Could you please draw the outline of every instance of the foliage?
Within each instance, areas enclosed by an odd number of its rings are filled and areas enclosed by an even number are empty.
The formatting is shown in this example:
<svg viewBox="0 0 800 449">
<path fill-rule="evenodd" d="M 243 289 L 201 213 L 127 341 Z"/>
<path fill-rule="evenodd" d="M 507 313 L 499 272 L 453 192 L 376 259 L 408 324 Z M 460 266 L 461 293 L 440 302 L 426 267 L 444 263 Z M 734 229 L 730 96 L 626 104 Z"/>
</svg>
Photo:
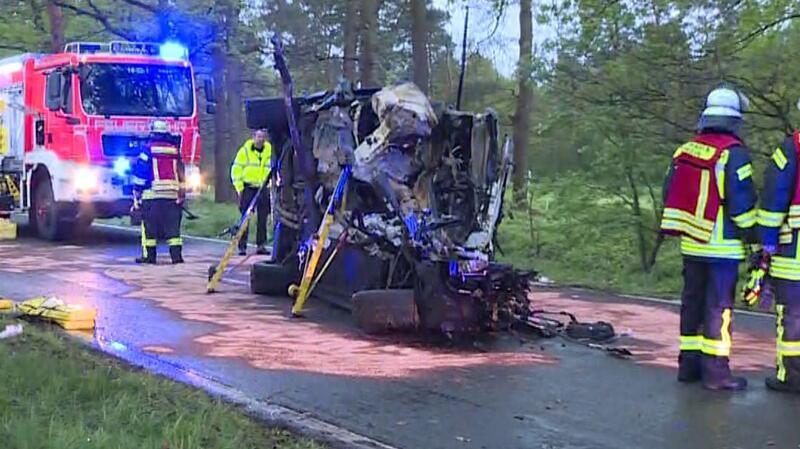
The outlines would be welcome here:
<svg viewBox="0 0 800 449">
<path fill-rule="evenodd" d="M 529 269 L 533 269 L 558 283 L 634 293 L 673 295 L 680 290 L 680 261 L 675 240 L 666 242 L 655 267 L 648 273 L 642 272 L 635 240 L 635 220 L 620 219 L 619 211 L 623 204 L 620 198 L 610 195 L 598 195 L 592 186 L 581 183 L 579 175 L 570 175 L 558 180 L 542 179 L 532 184 L 530 193 L 534 199 L 532 206 L 532 221 L 528 217 L 529 210 L 515 208 L 504 220 L 499 229 L 499 259 Z M 644 215 L 648 225 L 652 225 L 651 205 L 643 203 Z"/>
</svg>

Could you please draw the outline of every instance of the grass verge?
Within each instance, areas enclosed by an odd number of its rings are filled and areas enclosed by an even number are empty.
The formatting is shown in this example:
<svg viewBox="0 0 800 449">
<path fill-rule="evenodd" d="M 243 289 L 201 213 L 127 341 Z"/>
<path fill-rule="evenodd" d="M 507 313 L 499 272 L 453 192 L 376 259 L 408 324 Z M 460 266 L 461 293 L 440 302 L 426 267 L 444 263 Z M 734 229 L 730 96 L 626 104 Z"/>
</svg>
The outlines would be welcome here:
<svg viewBox="0 0 800 449">
<path fill-rule="evenodd" d="M 0 447 L 19 449 L 68 449 L 72 448 L 125 449 L 155 448 L 160 449 L 198 448 L 213 449 L 269 448 L 276 449 L 314 449 L 322 447 L 312 442 L 298 439 L 284 431 L 270 429 L 231 406 L 196 389 L 129 367 L 121 362 L 84 347 L 58 332 L 32 325 L 25 325 L 23 335 L 0 341 Z M 0 316 L 0 330 L 14 321 Z"/>
</svg>

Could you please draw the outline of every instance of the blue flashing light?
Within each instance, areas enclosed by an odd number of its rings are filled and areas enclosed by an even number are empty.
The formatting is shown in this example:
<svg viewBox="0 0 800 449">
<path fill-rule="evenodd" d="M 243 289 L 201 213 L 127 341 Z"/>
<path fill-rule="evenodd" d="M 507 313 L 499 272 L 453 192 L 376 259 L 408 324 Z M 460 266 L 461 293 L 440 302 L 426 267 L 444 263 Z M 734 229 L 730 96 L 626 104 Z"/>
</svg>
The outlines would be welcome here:
<svg viewBox="0 0 800 449">
<path fill-rule="evenodd" d="M 167 60 L 184 60 L 188 59 L 188 49 L 182 45 L 178 43 L 174 42 L 166 42 L 160 46 L 160 51 L 159 53 L 161 58 Z"/>
<path fill-rule="evenodd" d="M 449 272 L 450 276 L 454 278 L 457 277 L 458 273 L 459 273 L 458 266 L 458 262 L 452 259 L 449 263 Z"/>
<path fill-rule="evenodd" d="M 114 161 L 113 166 L 113 170 L 118 176 L 123 177 L 128 173 L 131 168 L 131 163 L 127 158 L 121 157 Z"/>
</svg>

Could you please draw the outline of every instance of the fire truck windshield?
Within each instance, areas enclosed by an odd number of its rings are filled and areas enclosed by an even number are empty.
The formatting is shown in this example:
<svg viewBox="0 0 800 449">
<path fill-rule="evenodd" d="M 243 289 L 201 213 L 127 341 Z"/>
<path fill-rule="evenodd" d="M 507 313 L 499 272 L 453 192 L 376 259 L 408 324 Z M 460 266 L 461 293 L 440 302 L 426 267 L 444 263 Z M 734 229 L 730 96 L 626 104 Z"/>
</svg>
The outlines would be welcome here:
<svg viewBox="0 0 800 449">
<path fill-rule="evenodd" d="M 114 116 L 164 116 L 179 117 L 192 116 L 194 107 L 193 86 L 189 67 L 141 64 L 105 63 L 89 63 L 82 66 L 80 71 L 81 83 L 81 100 L 85 112 L 91 115 Z"/>
</svg>

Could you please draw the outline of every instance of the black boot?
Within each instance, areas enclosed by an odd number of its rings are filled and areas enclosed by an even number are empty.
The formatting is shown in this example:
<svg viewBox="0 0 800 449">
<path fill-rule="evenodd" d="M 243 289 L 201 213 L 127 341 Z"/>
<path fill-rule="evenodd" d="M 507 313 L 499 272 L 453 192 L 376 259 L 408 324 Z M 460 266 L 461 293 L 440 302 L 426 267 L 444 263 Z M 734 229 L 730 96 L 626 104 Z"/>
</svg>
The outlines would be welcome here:
<svg viewBox="0 0 800 449">
<path fill-rule="evenodd" d="M 729 361 L 727 357 L 711 356 L 707 355 L 703 357 L 702 378 L 704 388 L 711 390 L 724 390 L 737 391 L 744 390 L 748 384 L 746 378 L 732 376 L 729 366 Z"/>
<path fill-rule="evenodd" d="M 171 259 L 173 264 L 179 264 L 184 263 L 184 261 L 182 257 L 182 246 L 178 245 L 174 245 L 176 246 L 170 246 L 170 253 Z"/>
<path fill-rule="evenodd" d="M 767 388 L 777 391 L 796 393 L 800 393 L 800 357 L 792 356 L 787 357 L 783 357 L 783 362 L 786 372 L 785 381 L 778 380 L 777 376 L 768 377 L 765 381 Z"/>
<path fill-rule="evenodd" d="M 780 381 L 776 376 L 765 378 L 765 384 L 767 388 L 775 391 L 795 393 L 800 394 L 800 387 L 797 383 Z"/>
<path fill-rule="evenodd" d="M 678 381 L 687 383 L 700 381 L 702 378 L 702 354 L 698 351 L 682 351 L 679 356 Z"/>
<path fill-rule="evenodd" d="M 143 255 L 135 259 L 136 264 L 151 264 L 156 265 L 156 248 L 146 248 L 146 255 Z"/>
</svg>

